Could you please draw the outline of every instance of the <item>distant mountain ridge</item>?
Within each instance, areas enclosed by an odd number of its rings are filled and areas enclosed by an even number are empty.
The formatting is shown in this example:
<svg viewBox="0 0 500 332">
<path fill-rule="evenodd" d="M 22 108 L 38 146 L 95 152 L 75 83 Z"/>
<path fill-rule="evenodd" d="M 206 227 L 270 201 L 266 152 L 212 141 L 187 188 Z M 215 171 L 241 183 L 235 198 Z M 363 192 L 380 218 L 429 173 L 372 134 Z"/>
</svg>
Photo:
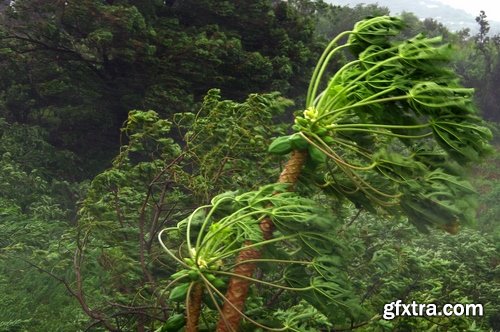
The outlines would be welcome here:
<svg viewBox="0 0 500 332">
<path fill-rule="evenodd" d="M 420 0 L 416 1 L 400 0 L 327 0 L 325 1 L 334 5 L 339 5 L 352 7 L 358 4 L 377 4 L 380 6 L 389 8 L 391 14 L 397 15 L 404 11 L 413 13 L 421 19 L 432 18 L 438 21 L 447 27 L 452 31 L 458 31 L 465 28 L 469 28 L 472 35 L 476 34 L 480 26 L 476 23 L 475 19 L 481 9 L 479 7 L 477 15 L 472 15 L 463 10 L 452 7 L 435 0 Z M 493 21 L 486 18 L 490 24 L 490 35 L 500 33 L 500 22 Z"/>
</svg>

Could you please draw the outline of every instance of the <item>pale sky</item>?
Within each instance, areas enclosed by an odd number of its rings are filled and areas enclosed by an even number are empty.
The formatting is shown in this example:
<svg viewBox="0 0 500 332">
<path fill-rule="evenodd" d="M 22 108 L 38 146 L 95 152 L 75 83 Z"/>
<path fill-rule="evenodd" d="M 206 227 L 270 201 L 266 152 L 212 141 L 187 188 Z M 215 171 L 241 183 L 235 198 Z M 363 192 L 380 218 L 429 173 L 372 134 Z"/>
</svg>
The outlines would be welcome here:
<svg viewBox="0 0 500 332">
<path fill-rule="evenodd" d="M 450 6 L 462 9 L 473 15 L 477 16 L 480 10 L 484 10 L 487 16 L 487 20 L 498 21 L 500 22 L 500 1 L 496 0 L 437 0 L 443 3 L 450 5 Z"/>
</svg>

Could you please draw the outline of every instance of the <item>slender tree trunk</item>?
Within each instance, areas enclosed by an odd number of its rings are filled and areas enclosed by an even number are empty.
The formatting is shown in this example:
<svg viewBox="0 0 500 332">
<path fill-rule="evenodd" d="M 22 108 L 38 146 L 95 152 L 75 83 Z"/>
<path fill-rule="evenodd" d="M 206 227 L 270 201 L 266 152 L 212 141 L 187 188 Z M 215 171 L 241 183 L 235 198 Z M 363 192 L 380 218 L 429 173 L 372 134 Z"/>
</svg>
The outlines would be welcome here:
<svg viewBox="0 0 500 332">
<path fill-rule="evenodd" d="M 199 317 L 201 312 L 201 307 L 203 292 L 203 287 L 199 282 L 193 285 L 188 301 L 187 308 L 187 313 L 186 332 L 198 332 Z"/>
<path fill-rule="evenodd" d="M 138 318 L 137 332 L 144 332 L 145 330 L 145 319 L 144 315 L 140 314 Z"/>
<path fill-rule="evenodd" d="M 218 324 L 217 328 L 217 332 L 233 332 L 238 330 L 241 318 L 240 312 L 243 312 L 245 301 L 247 297 L 249 288 L 251 284 L 249 280 L 236 277 L 231 277 L 226 294 L 226 298 Z M 293 190 L 308 155 L 307 151 L 294 150 L 290 158 L 279 177 L 279 183 L 286 183 L 290 184 L 289 190 Z M 252 259 L 257 259 L 261 257 L 261 251 L 252 248 L 240 251 L 237 262 L 243 262 Z M 253 263 L 247 263 L 236 266 L 233 273 L 247 277 L 251 277 L 257 266 Z M 271 219 L 266 217 L 260 222 L 260 229 L 262 230 L 264 239 L 271 239 L 273 234 L 274 226 Z M 250 241 L 244 244 L 249 245 Z"/>
</svg>

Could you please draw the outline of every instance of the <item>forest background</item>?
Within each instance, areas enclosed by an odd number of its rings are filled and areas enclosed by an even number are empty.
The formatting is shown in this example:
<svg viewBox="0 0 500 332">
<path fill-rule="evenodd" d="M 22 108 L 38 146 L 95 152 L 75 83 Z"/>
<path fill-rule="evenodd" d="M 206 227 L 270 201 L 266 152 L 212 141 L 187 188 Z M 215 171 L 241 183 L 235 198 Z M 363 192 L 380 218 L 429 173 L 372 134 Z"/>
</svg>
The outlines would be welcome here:
<svg viewBox="0 0 500 332">
<path fill-rule="evenodd" d="M 274 137 L 285 134 L 295 111 L 300 111 L 315 63 L 329 40 L 367 16 L 390 14 L 386 8 L 371 5 L 352 8 L 329 5 L 321 1 L 294 0 L 290 1 L 190 1 L 103 1 L 17 0 L 13 5 L 1 7 L 0 26 L 0 242 L 0 331 L 153 331 L 162 328 L 174 306 L 161 300 L 169 294 L 159 294 L 176 268 L 159 246 L 157 235 L 162 228 L 173 225 L 218 194 L 228 190 L 251 190 L 275 180 L 283 158 L 268 155 L 267 148 Z M 356 206 L 332 201 L 345 223 L 338 230 L 346 283 L 350 283 L 357 308 L 352 316 L 341 315 L 333 322 L 295 295 L 255 288 L 246 310 L 260 321 L 284 324 L 298 331 L 348 330 L 371 331 L 487 331 L 500 329 L 500 274 L 499 177 L 500 155 L 496 151 L 486 162 L 471 169 L 474 185 L 479 194 L 477 224 L 464 226 L 456 236 L 435 230 L 423 235 L 401 217 L 375 216 Z M 500 36 L 489 36 L 487 16 L 478 12 L 477 31 L 451 32 L 433 18 L 421 21 L 409 12 L 402 15 L 407 25 L 403 37 L 422 33 L 430 37 L 440 35 L 456 49 L 453 66 L 465 86 L 475 88 L 478 109 L 496 135 L 500 118 Z M 482 303 L 485 307 L 485 317 L 403 318 L 387 321 L 379 317 L 384 304 L 395 300 L 442 303 Z M 165 163 L 173 165 L 169 178 L 154 182 Z M 254 332 L 255 327 L 248 323 L 242 329 Z M 182 151 L 182 160 L 170 158 Z M 206 326 L 214 319 L 208 315 Z"/>
</svg>

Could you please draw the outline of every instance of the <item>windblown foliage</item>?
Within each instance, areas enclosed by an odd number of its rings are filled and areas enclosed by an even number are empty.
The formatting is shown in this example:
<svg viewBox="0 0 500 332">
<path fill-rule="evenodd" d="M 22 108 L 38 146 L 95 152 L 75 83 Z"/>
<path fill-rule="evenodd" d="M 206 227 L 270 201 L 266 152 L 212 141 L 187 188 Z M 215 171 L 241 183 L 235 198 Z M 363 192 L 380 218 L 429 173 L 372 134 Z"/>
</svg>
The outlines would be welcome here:
<svg viewBox="0 0 500 332">
<path fill-rule="evenodd" d="M 18 0 L 9 7 L 0 2 L 0 331 L 212 331 L 226 324 L 220 314 L 234 280 L 248 282 L 248 296 L 236 314 L 243 318 L 237 329 L 243 331 L 490 331 L 499 329 L 498 153 L 485 166 L 477 162 L 487 153 L 490 134 L 476 115 L 471 101 L 473 91 L 462 87 L 451 67 L 464 78 L 464 85 L 477 88 L 474 94 L 484 116 L 495 119 L 499 42 L 482 28 L 487 24 L 482 13 L 480 34 L 469 39 L 466 30 L 454 35 L 434 20 L 421 21 L 406 13 L 401 20 L 384 16 L 361 21 L 328 46 L 313 76 L 306 102 L 307 83 L 317 54 L 329 44 L 323 40 L 351 28 L 354 22 L 368 16 L 388 15 L 388 9 L 376 6 L 357 6 L 355 9 L 309 0 L 271 1 L 100 1 Z M 390 321 L 380 318 L 384 304 L 398 299 L 427 303 L 483 303 L 485 317 L 398 318 Z M 283 159 L 300 154 L 306 161 L 293 193 L 280 175 L 281 183 L 273 183 L 282 169 L 289 169 Z M 249 92 L 279 91 L 299 104 L 294 126 L 283 124 L 293 103 L 276 93 L 247 95 Z M 473 222 L 478 204 L 478 224 L 454 236 L 432 230 L 437 226 L 455 234 L 458 224 Z M 469 164 L 475 164 L 473 187 L 463 177 Z M 251 266 L 248 276 L 235 276 L 238 267 Z M 251 249 L 257 256 L 244 256 Z M 85 179 L 100 172 L 91 182 Z M 271 227 L 263 232 L 262 222 Z M 221 95 L 240 101 L 224 100 Z"/>
<path fill-rule="evenodd" d="M 277 138 L 270 146 L 269 151 L 281 155 L 293 151 L 308 151 L 310 159 L 308 166 L 311 178 L 304 177 L 303 182 L 315 182 L 326 192 L 350 199 L 357 206 L 375 212 L 404 213 L 420 230 L 427 231 L 429 226 L 438 226 L 454 234 L 460 222 L 471 222 L 474 218 L 474 190 L 462 177 L 462 167 L 481 158 L 488 152 L 491 133 L 477 116 L 471 100 L 473 90 L 463 88 L 454 73 L 446 67 L 450 57 L 450 46 L 441 44 L 440 38 L 429 39 L 420 35 L 408 40 L 398 41 L 392 38 L 398 34 L 404 24 L 397 18 L 382 16 L 358 22 L 352 30 L 341 34 L 331 42 L 320 59 L 312 78 L 303 114 L 296 117 L 294 128 L 298 133 Z M 242 312 L 238 293 L 246 293 L 238 283 L 230 283 L 225 297 L 211 281 L 218 275 L 229 276 L 287 290 L 304 292 L 303 298 L 333 322 L 338 318 L 336 308 L 344 309 L 352 317 L 359 307 L 354 295 L 344 291 L 349 288 L 340 271 L 339 246 L 334 239 L 335 217 L 319 218 L 308 211 L 316 211 L 314 202 L 286 192 L 286 184 L 283 188 L 265 187 L 256 193 L 250 193 L 235 197 L 230 194 L 216 197 L 210 206 L 200 207 L 186 220 L 170 231 L 186 227 L 187 258 L 183 261 L 164 245 L 165 250 L 184 267 L 172 284 L 190 278 L 189 282 L 178 286 L 171 292 L 185 296 L 189 332 L 197 329 L 199 309 L 201 295 L 200 284 L 206 288 L 214 305 L 222 316 L 217 329 L 223 331 L 238 328 L 233 313 L 226 318 L 226 310 L 230 307 L 255 325 L 272 330 L 286 330 L 290 326 L 275 327 L 263 325 Z M 279 282 L 256 279 L 246 274 L 229 273 L 224 269 L 263 261 L 288 265 L 279 275 Z M 322 92 L 318 91 L 328 64 L 334 55 L 344 49 L 350 49 L 355 58 L 336 72 Z M 262 228 L 263 236 L 258 233 L 264 221 L 276 227 L 276 237 L 269 238 Z M 263 258 L 252 250 L 266 244 L 279 260 L 271 255 Z M 223 312 L 218 304 L 217 295 L 225 300 Z M 348 35 L 347 43 L 338 47 L 336 42 Z M 197 232 L 192 229 L 195 218 L 201 224 Z M 284 248 L 293 248 L 289 253 L 279 251 Z"/>
<path fill-rule="evenodd" d="M 390 40 L 402 27 L 402 21 L 389 17 L 379 17 L 357 23 L 353 30 L 344 33 L 332 41 L 321 58 L 312 78 L 307 100 L 307 110 L 295 120 L 295 128 L 310 145 L 310 150 L 323 152 L 325 175 L 321 185 L 350 199 L 356 204 L 373 211 L 377 208 L 389 209 L 398 206 L 419 229 L 424 230 L 432 224 L 453 230 L 460 222 L 472 222 L 474 214 L 474 192 L 470 185 L 462 180 L 462 167 L 483 157 L 489 150 L 488 142 L 492 135 L 476 114 L 472 99 L 472 89 L 463 88 L 452 70 L 447 67 L 452 51 L 449 45 L 442 45 L 440 38 L 426 38 L 420 35 L 405 41 Z M 328 62 L 336 53 L 347 47 L 354 52 L 356 59 L 346 64 L 330 79 L 322 93 L 317 92 Z M 346 44 L 337 47 L 336 42 L 345 35 L 349 36 Z"/>
</svg>

